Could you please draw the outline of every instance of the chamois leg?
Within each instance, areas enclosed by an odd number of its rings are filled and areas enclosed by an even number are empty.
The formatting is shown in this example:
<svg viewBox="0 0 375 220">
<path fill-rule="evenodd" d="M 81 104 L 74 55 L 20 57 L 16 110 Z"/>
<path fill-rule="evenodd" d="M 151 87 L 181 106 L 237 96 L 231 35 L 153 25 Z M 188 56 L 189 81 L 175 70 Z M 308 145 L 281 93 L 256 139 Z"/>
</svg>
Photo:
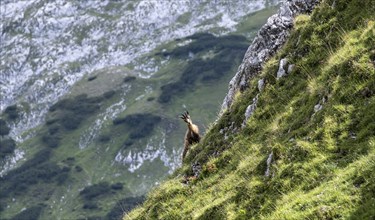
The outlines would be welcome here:
<svg viewBox="0 0 375 220">
<path fill-rule="evenodd" d="M 185 144 L 182 156 L 182 161 L 184 161 L 184 159 L 189 149 L 189 146 Z"/>
</svg>

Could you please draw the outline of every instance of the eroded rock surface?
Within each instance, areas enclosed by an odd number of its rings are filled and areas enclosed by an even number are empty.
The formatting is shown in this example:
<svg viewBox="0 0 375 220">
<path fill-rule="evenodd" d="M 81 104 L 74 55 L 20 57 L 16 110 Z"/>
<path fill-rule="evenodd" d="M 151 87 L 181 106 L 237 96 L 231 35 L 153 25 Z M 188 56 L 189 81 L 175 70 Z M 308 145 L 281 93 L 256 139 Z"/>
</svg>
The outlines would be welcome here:
<svg viewBox="0 0 375 220">
<path fill-rule="evenodd" d="M 243 61 L 234 77 L 232 79 L 229 84 L 229 90 L 222 104 L 221 113 L 230 108 L 233 102 L 236 93 L 244 91 L 248 86 L 248 80 L 260 72 L 264 63 L 273 55 L 277 52 L 286 41 L 293 25 L 293 20 L 296 15 L 311 12 L 314 7 L 320 0 L 289 0 L 284 2 L 277 14 L 270 17 L 265 25 L 260 30 L 245 54 Z"/>
</svg>

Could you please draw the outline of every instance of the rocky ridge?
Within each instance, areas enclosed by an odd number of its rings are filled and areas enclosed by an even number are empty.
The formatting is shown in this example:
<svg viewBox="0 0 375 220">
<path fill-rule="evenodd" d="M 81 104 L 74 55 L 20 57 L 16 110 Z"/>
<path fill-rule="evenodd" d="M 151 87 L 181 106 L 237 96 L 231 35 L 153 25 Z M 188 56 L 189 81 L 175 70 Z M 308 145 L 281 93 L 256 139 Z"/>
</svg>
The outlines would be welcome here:
<svg viewBox="0 0 375 220">
<path fill-rule="evenodd" d="M 260 72 L 264 63 L 273 55 L 277 52 L 286 41 L 293 26 L 293 18 L 299 14 L 311 12 L 314 7 L 320 0 L 289 0 L 283 3 L 277 14 L 270 17 L 265 25 L 261 28 L 248 49 L 245 55 L 242 63 L 239 67 L 237 72 L 230 82 L 228 92 L 222 104 L 221 110 L 221 114 L 225 111 L 230 109 L 235 97 L 236 93 L 244 91 L 249 86 L 248 81 Z"/>
</svg>

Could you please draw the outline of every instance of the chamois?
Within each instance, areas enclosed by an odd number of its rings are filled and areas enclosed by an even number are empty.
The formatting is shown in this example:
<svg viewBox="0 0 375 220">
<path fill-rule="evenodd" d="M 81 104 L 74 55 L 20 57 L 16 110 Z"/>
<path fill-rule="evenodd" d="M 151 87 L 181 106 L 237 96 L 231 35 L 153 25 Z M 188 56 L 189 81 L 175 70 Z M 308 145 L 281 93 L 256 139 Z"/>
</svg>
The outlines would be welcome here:
<svg viewBox="0 0 375 220">
<path fill-rule="evenodd" d="M 188 128 L 185 135 L 184 144 L 184 148 L 182 156 L 182 160 L 184 160 L 185 157 L 187 152 L 192 144 L 194 143 L 198 143 L 200 140 L 199 130 L 197 125 L 193 124 L 188 111 L 184 112 L 186 113 L 181 114 L 180 118 L 184 120 L 187 124 Z"/>
</svg>

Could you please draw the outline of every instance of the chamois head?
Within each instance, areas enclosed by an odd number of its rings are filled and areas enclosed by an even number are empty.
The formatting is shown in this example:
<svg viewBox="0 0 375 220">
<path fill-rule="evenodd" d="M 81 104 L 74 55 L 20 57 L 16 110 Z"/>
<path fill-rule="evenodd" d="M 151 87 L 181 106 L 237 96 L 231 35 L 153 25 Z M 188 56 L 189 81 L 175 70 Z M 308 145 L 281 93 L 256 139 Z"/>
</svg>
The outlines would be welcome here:
<svg viewBox="0 0 375 220">
<path fill-rule="evenodd" d="M 180 118 L 184 120 L 186 123 L 191 124 L 192 122 L 192 120 L 191 119 L 188 111 L 185 111 L 185 113 L 181 114 Z"/>
</svg>

